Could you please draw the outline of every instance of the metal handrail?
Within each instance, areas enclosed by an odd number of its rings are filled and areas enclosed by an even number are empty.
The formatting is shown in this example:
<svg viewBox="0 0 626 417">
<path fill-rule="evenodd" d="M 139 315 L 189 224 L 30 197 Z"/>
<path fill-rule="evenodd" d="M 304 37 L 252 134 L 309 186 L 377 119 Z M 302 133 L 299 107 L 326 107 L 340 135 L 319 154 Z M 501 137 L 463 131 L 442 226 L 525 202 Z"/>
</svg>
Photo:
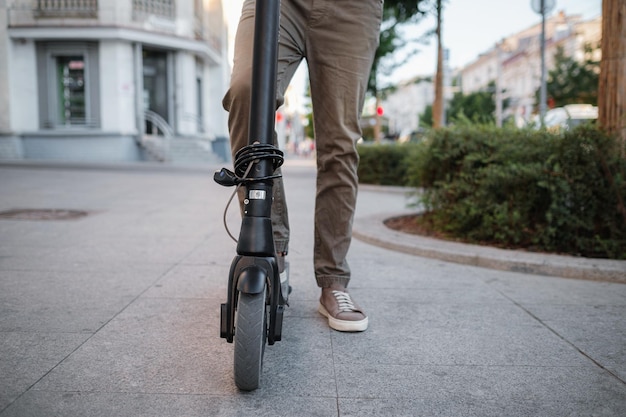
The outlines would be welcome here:
<svg viewBox="0 0 626 417">
<path fill-rule="evenodd" d="M 164 118 L 157 113 L 153 111 L 145 109 L 144 112 L 144 119 L 148 121 L 154 125 L 157 129 L 157 130 L 162 132 L 164 137 L 170 139 L 174 137 L 174 130 Z M 153 133 L 151 132 L 144 132 L 147 133 Z"/>
<path fill-rule="evenodd" d="M 168 161 L 170 154 L 170 144 L 175 135 L 175 133 L 173 129 L 165 119 L 156 112 L 146 109 L 144 112 L 144 120 L 150 122 L 155 129 L 156 127 L 156 132 L 152 131 L 144 130 L 140 143 L 145 148 L 155 154 L 162 161 Z M 162 148 L 160 152 L 153 146 L 148 145 L 150 142 L 155 143 L 153 138 L 152 142 L 144 136 L 147 135 L 152 138 L 157 137 L 162 137 Z M 157 135 L 160 131 L 163 135 Z"/>
</svg>

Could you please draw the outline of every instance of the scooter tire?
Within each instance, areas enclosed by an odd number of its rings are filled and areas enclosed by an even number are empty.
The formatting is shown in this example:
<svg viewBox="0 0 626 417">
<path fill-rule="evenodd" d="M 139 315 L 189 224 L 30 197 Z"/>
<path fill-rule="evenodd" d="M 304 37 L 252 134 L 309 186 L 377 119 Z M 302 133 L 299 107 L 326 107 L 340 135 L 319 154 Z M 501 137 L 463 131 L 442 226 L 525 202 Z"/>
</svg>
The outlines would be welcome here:
<svg viewBox="0 0 626 417">
<path fill-rule="evenodd" d="M 234 375 L 235 383 L 239 389 L 246 391 L 256 390 L 260 385 L 263 358 L 267 336 L 267 317 L 266 300 L 267 286 L 261 293 L 255 294 L 240 293 L 235 314 L 234 355 Z"/>
</svg>

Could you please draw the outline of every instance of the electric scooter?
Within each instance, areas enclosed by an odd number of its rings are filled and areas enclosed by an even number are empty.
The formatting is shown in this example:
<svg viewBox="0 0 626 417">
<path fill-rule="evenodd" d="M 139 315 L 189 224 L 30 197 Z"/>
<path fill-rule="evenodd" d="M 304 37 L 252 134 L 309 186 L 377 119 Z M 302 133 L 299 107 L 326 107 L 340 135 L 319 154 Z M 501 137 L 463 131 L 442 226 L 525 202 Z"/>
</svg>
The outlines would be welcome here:
<svg viewBox="0 0 626 417">
<path fill-rule="evenodd" d="M 234 172 L 224 168 L 214 174 L 214 179 L 219 185 L 243 187 L 245 192 L 241 227 L 235 257 L 232 262 L 228 280 L 227 300 L 221 307 L 220 336 L 230 343 L 234 343 L 234 380 L 239 389 L 249 391 L 257 389 L 260 385 L 265 344 L 271 345 L 281 340 L 283 314 L 289 292 L 288 277 L 283 277 L 282 284 L 274 245 L 271 215 L 273 181 L 279 176 L 274 173 L 283 163 L 283 153 L 273 145 L 275 123 L 277 56 L 280 9 L 280 0 L 257 0 L 255 21 L 251 102 L 248 145 L 237 152 L 234 158 Z"/>
</svg>

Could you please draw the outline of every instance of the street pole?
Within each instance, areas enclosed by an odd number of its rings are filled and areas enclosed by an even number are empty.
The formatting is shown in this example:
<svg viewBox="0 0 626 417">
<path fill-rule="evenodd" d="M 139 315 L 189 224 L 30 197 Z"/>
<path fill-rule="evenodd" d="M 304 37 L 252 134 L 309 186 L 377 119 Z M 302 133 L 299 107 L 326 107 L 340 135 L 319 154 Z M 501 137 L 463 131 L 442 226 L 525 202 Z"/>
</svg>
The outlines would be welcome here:
<svg viewBox="0 0 626 417">
<path fill-rule="evenodd" d="M 531 6 L 536 13 L 541 14 L 542 23 L 541 24 L 540 49 L 541 59 L 541 72 L 540 89 L 539 108 L 539 112 L 541 127 L 545 127 L 544 119 L 546 111 L 547 94 L 546 87 L 546 72 L 545 53 L 546 31 L 546 13 L 550 13 L 555 6 L 556 0 L 531 0 Z"/>
<path fill-rule="evenodd" d="M 447 93 L 449 90 L 450 85 L 449 84 L 450 80 L 449 73 L 449 56 L 450 50 L 444 47 L 443 82 L 441 108 L 442 113 L 441 118 L 441 126 L 444 127 L 446 126 L 447 111 L 446 106 L 447 97 Z"/>
<path fill-rule="evenodd" d="M 497 61 L 495 90 L 496 110 L 496 127 L 502 127 L 503 120 L 502 91 L 502 42 L 497 44 L 496 57 Z"/>
<path fill-rule="evenodd" d="M 545 19 L 546 9 L 545 0 L 541 0 L 540 6 L 542 19 L 541 36 L 540 42 L 541 52 L 541 74 L 540 97 L 539 109 L 540 115 L 540 119 L 541 127 L 545 126 L 544 120 L 546 111 L 547 92 L 546 89 L 546 75 L 545 52 Z"/>
</svg>

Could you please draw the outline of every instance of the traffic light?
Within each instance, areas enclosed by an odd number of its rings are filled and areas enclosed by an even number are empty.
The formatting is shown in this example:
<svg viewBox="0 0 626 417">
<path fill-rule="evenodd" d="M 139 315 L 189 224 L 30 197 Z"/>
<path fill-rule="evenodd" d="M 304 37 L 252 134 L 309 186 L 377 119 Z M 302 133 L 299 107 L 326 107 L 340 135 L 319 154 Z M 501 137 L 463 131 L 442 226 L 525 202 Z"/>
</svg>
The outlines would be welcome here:
<svg viewBox="0 0 626 417">
<path fill-rule="evenodd" d="M 383 116 L 384 112 L 384 110 L 382 106 L 377 106 L 376 110 L 376 114 L 379 116 Z"/>
</svg>

